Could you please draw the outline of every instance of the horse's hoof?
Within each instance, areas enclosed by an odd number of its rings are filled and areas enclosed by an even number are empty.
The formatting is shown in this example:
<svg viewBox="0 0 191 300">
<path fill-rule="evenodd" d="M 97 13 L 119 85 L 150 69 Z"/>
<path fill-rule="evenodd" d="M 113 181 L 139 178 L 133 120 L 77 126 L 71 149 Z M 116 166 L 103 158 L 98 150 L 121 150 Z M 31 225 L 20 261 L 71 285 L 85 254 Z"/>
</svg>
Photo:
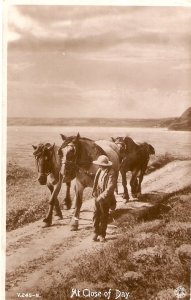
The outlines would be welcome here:
<svg viewBox="0 0 191 300">
<path fill-rule="evenodd" d="M 123 199 L 129 199 L 129 195 L 125 194 L 123 194 Z"/>
<path fill-rule="evenodd" d="M 55 212 L 55 215 L 54 216 L 59 218 L 62 219 L 63 219 L 63 216 L 61 210 L 59 211 L 61 212 Z M 46 218 L 44 221 L 47 222 Z"/>
<path fill-rule="evenodd" d="M 66 199 L 64 201 L 64 205 L 63 206 L 65 210 L 69 210 L 70 209 L 72 205 L 72 201 L 69 199 L 70 200 Z"/>
<path fill-rule="evenodd" d="M 57 221 L 58 220 L 63 220 L 63 216 L 55 215 Z"/>
<path fill-rule="evenodd" d="M 72 222 L 71 227 L 71 231 L 77 231 L 78 229 L 78 224 L 79 226 L 78 221 L 79 220 L 76 220 Z"/>
<path fill-rule="evenodd" d="M 71 205 L 64 204 L 63 206 L 64 210 L 69 210 L 71 207 Z"/>
<path fill-rule="evenodd" d="M 51 226 L 51 223 L 47 222 L 42 221 L 44 222 L 43 223 L 42 228 L 47 228 Z"/>
<path fill-rule="evenodd" d="M 125 199 L 127 201 L 129 201 L 129 196 L 125 194 L 123 195 L 123 199 Z"/>
<path fill-rule="evenodd" d="M 76 226 L 72 225 L 70 229 L 70 231 L 77 231 L 78 230 L 78 226 Z"/>
</svg>

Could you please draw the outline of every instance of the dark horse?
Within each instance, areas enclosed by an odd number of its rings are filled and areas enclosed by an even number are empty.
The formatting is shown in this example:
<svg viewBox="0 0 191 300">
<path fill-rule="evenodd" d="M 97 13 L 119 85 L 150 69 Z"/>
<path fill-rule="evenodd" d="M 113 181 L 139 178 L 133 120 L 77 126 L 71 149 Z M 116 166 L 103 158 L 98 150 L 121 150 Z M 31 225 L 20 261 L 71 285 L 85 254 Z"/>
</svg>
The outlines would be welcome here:
<svg viewBox="0 0 191 300">
<path fill-rule="evenodd" d="M 101 155 L 107 155 L 112 162 L 114 170 L 116 171 L 116 186 L 119 168 L 119 160 L 118 147 L 113 142 L 102 140 L 104 141 L 94 141 L 90 139 L 82 137 L 78 134 L 77 136 L 72 136 L 68 137 L 61 135 L 63 142 L 58 152 L 62 160 L 62 164 L 60 172 L 60 176 L 62 176 L 64 182 L 66 182 L 75 178 L 76 178 L 75 192 L 76 196 L 74 215 L 71 226 L 73 231 L 78 229 L 78 223 L 80 215 L 80 211 L 82 203 L 83 192 L 86 187 L 92 187 L 94 179 L 98 166 L 92 163 L 95 160 Z"/>
<path fill-rule="evenodd" d="M 60 191 L 62 183 L 62 179 L 61 179 L 59 174 L 61 165 L 59 156 L 58 155 L 58 147 L 49 143 L 45 144 L 40 144 L 37 146 L 32 145 L 35 150 L 33 154 L 35 158 L 38 172 L 38 180 L 41 185 L 47 185 L 51 193 L 51 197 L 49 201 L 49 209 L 46 217 L 43 221 L 44 223 L 44 227 L 50 226 L 52 222 L 52 216 L 54 205 L 55 207 L 56 215 L 62 220 L 62 214 L 57 197 Z M 64 200 L 64 209 L 71 209 L 70 186 L 70 181 L 66 181 L 67 189 L 66 193 L 66 197 Z"/>
<path fill-rule="evenodd" d="M 119 149 L 120 157 L 120 171 L 122 178 L 122 184 L 124 189 L 124 193 L 123 198 L 129 201 L 129 196 L 127 186 L 126 172 L 131 171 L 132 175 L 130 180 L 131 192 L 133 197 L 137 197 L 141 192 L 141 184 L 147 168 L 150 156 L 150 155 L 155 154 L 155 150 L 152 145 L 146 143 L 136 144 L 130 137 L 126 136 L 127 137 L 123 137 L 111 138 L 115 142 Z"/>
</svg>

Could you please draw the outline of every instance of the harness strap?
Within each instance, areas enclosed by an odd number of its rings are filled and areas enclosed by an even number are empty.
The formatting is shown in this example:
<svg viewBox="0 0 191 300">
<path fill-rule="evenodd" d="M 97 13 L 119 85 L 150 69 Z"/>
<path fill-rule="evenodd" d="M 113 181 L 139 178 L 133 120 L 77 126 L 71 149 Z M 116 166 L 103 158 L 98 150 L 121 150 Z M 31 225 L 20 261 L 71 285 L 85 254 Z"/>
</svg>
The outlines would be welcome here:
<svg viewBox="0 0 191 300">
<path fill-rule="evenodd" d="M 80 168 L 79 167 L 78 172 L 83 174 L 83 173 L 88 176 L 90 177 L 94 177 L 96 175 L 94 173 L 84 170 L 86 169 Z"/>
</svg>

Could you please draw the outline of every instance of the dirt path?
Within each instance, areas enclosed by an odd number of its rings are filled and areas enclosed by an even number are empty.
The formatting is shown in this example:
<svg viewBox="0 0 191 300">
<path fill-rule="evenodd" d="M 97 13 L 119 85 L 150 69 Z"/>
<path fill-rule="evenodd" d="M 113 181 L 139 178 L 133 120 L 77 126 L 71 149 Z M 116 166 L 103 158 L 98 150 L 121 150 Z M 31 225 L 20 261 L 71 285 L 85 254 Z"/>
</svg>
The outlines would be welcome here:
<svg viewBox="0 0 191 300">
<path fill-rule="evenodd" d="M 70 270 L 70 264 L 74 265 L 78 263 L 78 257 L 84 253 L 95 251 L 96 252 L 116 238 L 116 226 L 112 224 L 108 226 L 107 237 L 107 243 L 105 244 L 92 242 L 92 226 L 93 198 L 83 203 L 79 229 L 77 232 L 70 231 L 70 221 L 72 216 L 73 210 L 63 212 L 64 218 L 62 221 L 54 220 L 54 225 L 49 228 L 42 229 L 42 220 L 7 233 L 7 249 L 6 269 L 7 273 L 6 288 L 6 300 L 19 299 L 17 293 L 24 293 L 29 292 L 33 295 L 39 292 L 41 289 L 46 290 L 46 288 L 52 286 L 58 279 L 62 280 L 63 276 Z M 174 161 L 163 168 L 152 173 L 144 178 L 143 187 L 143 193 L 169 193 L 177 191 L 191 184 L 191 161 Z M 126 204 L 119 194 L 117 197 L 117 208 L 129 210 L 129 212 L 142 208 L 153 206 L 152 200 L 149 202 L 144 202 L 132 201 Z M 120 185 L 119 190 L 122 190 Z"/>
</svg>

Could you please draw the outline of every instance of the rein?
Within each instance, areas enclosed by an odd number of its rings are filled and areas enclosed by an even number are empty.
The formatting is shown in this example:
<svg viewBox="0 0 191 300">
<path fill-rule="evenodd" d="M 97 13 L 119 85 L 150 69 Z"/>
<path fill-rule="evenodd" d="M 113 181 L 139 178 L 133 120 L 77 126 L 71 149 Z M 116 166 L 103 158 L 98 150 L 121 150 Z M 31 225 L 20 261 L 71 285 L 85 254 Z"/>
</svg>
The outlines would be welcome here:
<svg viewBox="0 0 191 300">
<path fill-rule="evenodd" d="M 70 161 L 66 161 L 61 163 L 63 164 L 72 166 L 70 167 L 73 168 L 80 173 L 88 175 L 89 177 L 93 177 L 94 175 L 94 173 L 92 173 L 88 171 L 87 171 L 83 168 L 81 167 L 83 166 L 87 166 L 92 163 L 88 161 L 77 162 L 79 163 L 71 161 Z"/>
</svg>

